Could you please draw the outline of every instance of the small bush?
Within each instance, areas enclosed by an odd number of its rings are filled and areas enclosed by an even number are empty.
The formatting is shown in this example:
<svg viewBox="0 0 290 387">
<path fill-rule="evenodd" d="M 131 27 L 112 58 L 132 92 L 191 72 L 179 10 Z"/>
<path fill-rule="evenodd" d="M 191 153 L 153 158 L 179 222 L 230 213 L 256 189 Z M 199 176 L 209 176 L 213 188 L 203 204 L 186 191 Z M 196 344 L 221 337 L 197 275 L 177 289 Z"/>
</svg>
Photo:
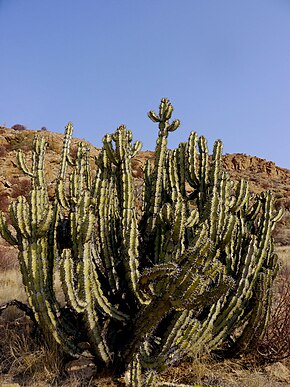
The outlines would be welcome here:
<svg viewBox="0 0 290 387">
<path fill-rule="evenodd" d="M 290 357 L 290 271 L 288 267 L 283 267 L 276 283 L 277 288 L 275 294 L 270 319 L 265 335 L 258 349 L 259 353 L 266 362 L 276 362 Z"/>
<path fill-rule="evenodd" d="M 27 129 L 24 125 L 20 124 L 16 124 L 12 126 L 11 129 L 18 131 L 27 130 Z"/>
</svg>

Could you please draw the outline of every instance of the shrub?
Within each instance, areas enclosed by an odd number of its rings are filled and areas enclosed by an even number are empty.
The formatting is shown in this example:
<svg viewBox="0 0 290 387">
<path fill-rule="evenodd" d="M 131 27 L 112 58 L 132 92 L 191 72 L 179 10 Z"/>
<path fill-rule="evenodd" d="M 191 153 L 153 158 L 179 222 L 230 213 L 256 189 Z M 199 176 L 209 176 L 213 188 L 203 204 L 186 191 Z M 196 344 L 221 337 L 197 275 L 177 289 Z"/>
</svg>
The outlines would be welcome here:
<svg viewBox="0 0 290 387">
<path fill-rule="evenodd" d="M 258 352 L 266 362 L 276 362 L 290 357 L 290 272 L 289 268 L 283 266 L 276 282 L 273 305 L 271 311 L 269 323 L 262 341 L 259 343 Z"/>
<path fill-rule="evenodd" d="M 192 353 L 203 348 L 237 354 L 250 351 L 263 334 L 270 309 L 271 286 L 277 272 L 277 257 L 273 252 L 271 232 L 282 214 L 274 212 L 274 199 L 271 192 L 253 196 L 249 194 L 247 182 L 233 183 L 222 169 L 222 144 L 220 140 L 215 142 L 213 156 L 209 158 L 206 139 L 192 132 L 187 143 L 181 143 L 175 151 L 167 148 L 167 136 L 180 126 L 179 120 L 170 121 L 173 109 L 168 99 L 162 99 L 158 113 L 149 112 L 149 118 L 159 126 L 154 165 L 147 163 L 143 172 L 144 186 L 141 214 L 137 215 L 138 200 L 132 174 L 132 159 L 141 148 L 141 142 L 132 143 L 132 133 L 123 126 L 103 138 L 103 147 L 96 161 L 98 169 L 93 180 L 89 160 L 89 150 L 83 142 L 79 144 L 75 160 L 70 160 L 70 148 L 73 126 L 69 123 L 66 127 L 57 188 L 57 202 L 50 204 L 44 177 L 44 157 L 47 141 L 36 137 L 34 141 L 31 170 L 27 169 L 22 151 L 18 155 L 21 168 L 32 179 L 32 189 L 29 198 L 20 197 L 11 205 L 11 215 L 17 234 L 15 238 L 6 225 L 4 218 L 0 218 L 0 233 L 12 244 L 18 246 L 21 272 L 35 318 L 48 343 L 55 340 L 63 351 L 75 357 L 81 355 L 81 341 L 88 341 L 96 363 L 120 373 L 128 369 L 131 386 L 139 386 L 141 382 L 141 371 L 148 371 L 147 385 L 153 385 L 154 373 Z M 61 307 L 53 287 L 57 258 L 59 258 L 62 285 L 66 300 L 66 308 Z M 72 172 L 67 180 L 68 169 Z"/>
<path fill-rule="evenodd" d="M 21 124 L 16 124 L 12 126 L 11 129 L 18 131 L 27 130 L 26 126 L 25 126 Z"/>
</svg>

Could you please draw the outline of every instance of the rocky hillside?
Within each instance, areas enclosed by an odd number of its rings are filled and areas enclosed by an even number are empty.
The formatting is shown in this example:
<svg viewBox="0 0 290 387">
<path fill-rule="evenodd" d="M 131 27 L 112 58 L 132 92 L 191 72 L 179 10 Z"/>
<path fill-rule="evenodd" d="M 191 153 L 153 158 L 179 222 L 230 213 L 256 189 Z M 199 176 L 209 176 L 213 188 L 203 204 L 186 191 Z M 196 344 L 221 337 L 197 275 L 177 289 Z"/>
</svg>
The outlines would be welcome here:
<svg viewBox="0 0 290 387">
<path fill-rule="evenodd" d="M 53 198 L 55 183 L 57 178 L 63 139 L 63 135 L 57 133 L 46 131 L 16 130 L 0 127 L 0 210 L 6 212 L 10 202 L 20 194 L 26 195 L 29 191 L 30 185 L 30 179 L 18 170 L 16 155 L 18 149 L 22 149 L 26 154 L 26 159 L 29 166 L 30 153 L 34 136 L 37 134 L 46 138 L 49 143 L 46 156 L 46 178 L 48 183 L 49 195 Z M 259 158 L 242 154 L 231 154 L 223 156 L 224 167 L 235 181 L 243 178 L 249 181 L 251 190 L 256 193 L 271 189 L 275 194 L 277 198 L 277 207 L 283 206 L 286 211 L 282 220 L 275 231 L 275 239 L 277 244 L 290 245 L 290 170 L 279 168 L 275 163 Z M 154 152 L 150 151 L 145 151 L 138 154 L 134 161 L 133 168 L 133 174 L 137 179 L 142 176 L 142 171 L 141 167 L 146 159 L 154 159 Z M 5 255 L 16 255 L 1 238 L 0 240 L 0 253 L 2 250 L 2 260 L 5 260 Z M 89 144 L 91 151 L 91 161 L 93 167 L 94 165 L 94 158 L 98 153 L 98 149 Z M 79 139 L 74 139 L 72 143 L 72 153 L 75 153 Z M 1 253 L 0 255 L 0 269 L 1 267 Z"/>
</svg>

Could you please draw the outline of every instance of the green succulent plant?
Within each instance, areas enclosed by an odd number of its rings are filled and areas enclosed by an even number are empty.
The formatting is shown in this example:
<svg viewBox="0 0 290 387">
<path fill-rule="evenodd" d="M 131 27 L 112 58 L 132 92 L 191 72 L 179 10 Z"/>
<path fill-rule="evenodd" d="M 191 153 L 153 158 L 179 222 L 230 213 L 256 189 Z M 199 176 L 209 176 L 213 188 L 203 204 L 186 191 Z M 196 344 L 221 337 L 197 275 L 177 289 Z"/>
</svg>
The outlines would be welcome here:
<svg viewBox="0 0 290 387">
<path fill-rule="evenodd" d="M 156 372 L 203 348 L 238 353 L 250 350 L 263 333 L 269 317 L 272 283 L 277 273 L 277 257 L 273 252 L 272 232 L 282 213 L 274 211 L 274 198 L 270 191 L 257 196 L 251 194 L 245 181 L 233 182 L 222 167 L 222 142 L 217 140 L 209 157 L 206 139 L 192 132 L 188 140 L 173 150 L 167 148 L 167 135 L 179 127 L 180 120 L 170 120 L 174 108 L 165 97 L 161 102 L 158 114 L 152 111 L 147 114 L 159 127 L 153 166 L 148 160 L 143 170 L 142 212 L 138 213 L 132 173 L 132 159 L 141 148 L 141 142 L 132 142 L 132 133 L 123 126 L 104 137 L 102 150 L 96 160 L 96 173 L 91 171 L 88 147 L 80 142 L 75 160 L 70 158 L 70 145 L 73 129 L 71 122 L 66 127 L 55 202 L 49 201 L 45 179 L 44 159 L 47 143 L 37 136 L 34 141 L 31 168 L 27 167 L 22 151 L 18 156 L 20 169 L 32 179 L 32 188 L 29 198 L 20 197 L 9 207 L 14 232 L 8 226 L 2 213 L 0 220 L 0 231 L 5 240 L 18 247 L 21 272 L 30 305 L 46 341 L 55 340 L 63 351 L 76 358 L 82 351 L 80 341 L 88 341 L 95 361 L 113 369 L 117 374 L 129 370 L 130 386 L 170 385 L 158 384 Z M 54 276 L 59 266 L 66 305 L 61 307 L 54 290 Z"/>
</svg>

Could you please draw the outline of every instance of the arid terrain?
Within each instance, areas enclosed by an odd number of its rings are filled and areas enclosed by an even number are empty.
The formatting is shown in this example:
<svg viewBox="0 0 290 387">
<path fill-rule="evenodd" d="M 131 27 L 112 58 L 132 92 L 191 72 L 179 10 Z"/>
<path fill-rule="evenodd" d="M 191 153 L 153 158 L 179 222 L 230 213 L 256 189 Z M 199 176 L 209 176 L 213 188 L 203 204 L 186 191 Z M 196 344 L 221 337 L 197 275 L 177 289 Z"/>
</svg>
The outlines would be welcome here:
<svg viewBox="0 0 290 387">
<path fill-rule="evenodd" d="M 189 358 L 187 362 L 167 370 L 162 377 L 164 381 L 189 385 L 200 383 L 210 386 L 239 387 L 290 386 L 290 219 L 290 171 L 276 166 L 273 162 L 243 154 L 223 155 L 223 165 L 234 180 L 246 179 L 249 183 L 251 191 L 257 193 L 271 189 L 276 197 L 276 208 L 284 207 L 285 213 L 274 233 L 276 249 L 281 263 L 281 272 L 276 284 L 272 317 L 266 337 L 264 356 L 258 354 L 245 358 L 223 360 L 214 358 L 204 352 L 200 357 Z M 0 315 L 0 386 L 101 386 L 124 386 L 124 380 L 114 381 L 109 375 L 93 366 L 89 357 L 65 364 L 53 348 L 48 348 L 32 341 L 30 333 L 32 328 L 29 319 L 15 307 L 9 307 Z M 54 197 L 63 139 L 63 134 L 45 131 L 16 130 L 0 127 L 0 210 L 7 214 L 9 205 L 18 195 L 26 195 L 30 188 L 30 179 L 19 170 L 17 163 L 17 152 L 19 148 L 24 151 L 28 166 L 31 159 L 30 154 L 32 144 L 35 134 L 45 137 L 48 142 L 46 158 L 46 176 L 50 198 Z M 15 299 L 25 302 L 26 298 L 22 285 L 17 259 L 17 250 L 9 245 L 0 237 L 0 305 L 10 300 Z M 146 159 L 154 159 L 154 151 L 139 152 L 133 162 L 133 176 L 140 181 L 142 174 L 142 167 Z M 271 340 L 282 341 L 275 350 L 289 354 L 283 359 L 279 354 L 271 353 Z M 98 153 L 98 149 L 89 144 L 91 151 L 91 163 L 94 167 L 94 158 Z M 76 151 L 77 143 L 81 140 L 73 139 L 72 152 Z M 56 286 L 60 286 L 57 280 Z"/>
</svg>

